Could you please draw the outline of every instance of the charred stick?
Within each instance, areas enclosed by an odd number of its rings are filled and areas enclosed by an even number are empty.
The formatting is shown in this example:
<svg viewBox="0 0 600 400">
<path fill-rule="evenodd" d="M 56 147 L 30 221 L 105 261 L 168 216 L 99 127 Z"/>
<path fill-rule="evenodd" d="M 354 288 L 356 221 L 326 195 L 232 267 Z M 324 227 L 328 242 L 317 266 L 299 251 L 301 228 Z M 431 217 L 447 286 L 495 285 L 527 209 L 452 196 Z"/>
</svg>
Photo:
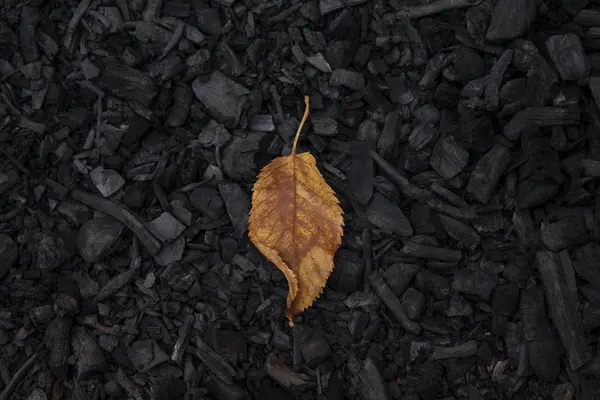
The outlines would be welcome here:
<svg viewBox="0 0 600 400">
<path fill-rule="evenodd" d="M 115 381 L 122 387 L 129 396 L 135 400 L 145 400 L 145 394 L 143 390 L 136 385 L 128 378 L 123 370 L 119 369 L 114 377 Z"/>
<path fill-rule="evenodd" d="M 183 356 L 187 347 L 193 327 L 194 317 L 190 315 L 188 315 L 185 320 L 183 325 L 180 329 L 178 338 L 174 346 L 171 358 L 172 361 L 180 365 L 183 360 Z"/>
<path fill-rule="evenodd" d="M 372 271 L 373 267 L 373 260 L 372 241 L 371 232 L 369 228 L 365 228 L 362 234 L 363 248 L 364 272 L 364 291 L 369 291 L 369 277 Z"/>
<path fill-rule="evenodd" d="M 428 360 L 439 360 L 471 357 L 477 354 L 478 345 L 476 340 L 470 340 L 454 347 L 433 346 L 433 352 Z"/>
<path fill-rule="evenodd" d="M 77 7 L 67 27 L 65 35 L 63 39 L 63 43 L 66 49 L 70 51 L 74 33 L 81 20 L 87 11 L 91 3 L 91 0 L 82 0 Z"/>
<path fill-rule="evenodd" d="M 32 356 L 30 356 L 21 367 L 17 370 L 4 389 L 0 395 L 0 400 L 10 400 L 12 393 L 20 383 L 24 377 L 32 367 L 38 358 L 41 354 L 41 345 Z"/>
<path fill-rule="evenodd" d="M 447 11 L 452 9 L 470 7 L 479 4 L 483 0 L 439 0 L 432 3 L 414 6 L 406 6 L 396 12 L 396 17 L 399 19 L 404 18 L 415 19 L 433 15 Z"/>
<path fill-rule="evenodd" d="M 396 169 L 392 166 L 377 153 L 371 149 L 370 152 L 371 156 L 378 165 L 399 187 L 403 195 L 404 196 L 410 198 L 422 198 L 432 196 L 428 191 L 419 188 L 412 183 Z"/>
</svg>

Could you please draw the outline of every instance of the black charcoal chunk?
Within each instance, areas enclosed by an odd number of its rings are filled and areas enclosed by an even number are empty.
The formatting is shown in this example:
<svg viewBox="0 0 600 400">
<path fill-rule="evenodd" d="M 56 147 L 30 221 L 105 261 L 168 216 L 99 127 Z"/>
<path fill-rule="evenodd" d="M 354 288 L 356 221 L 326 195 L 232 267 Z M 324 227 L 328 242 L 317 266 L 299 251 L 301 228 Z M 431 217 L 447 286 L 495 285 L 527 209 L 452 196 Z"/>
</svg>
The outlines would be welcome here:
<svg viewBox="0 0 600 400">
<path fill-rule="evenodd" d="M 517 308 L 519 304 L 519 296 L 520 292 L 519 288 L 515 285 L 510 283 L 501 284 L 496 287 L 492 300 L 492 306 L 495 311 L 502 315 L 509 317 L 515 313 Z"/>
<path fill-rule="evenodd" d="M 190 203 L 198 210 L 215 219 L 219 218 L 224 213 L 224 207 L 223 198 L 221 197 L 216 189 L 205 187 L 200 187 L 193 190 L 189 196 Z"/>
<path fill-rule="evenodd" d="M 192 2 L 196 14 L 197 22 L 197 26 L 199 30 L 209 35 L 217 36 L 221 31 L 222 27 L 222 23 L 220 14 L 218 8 L 213 8 L 209 6 L 207 2 L 201 0 Z"/>
<path fill-rule="evenodd" d="M 117 171 L 110 169 L 106 169 L 102 167 L 98 167 L 93 170 L 89 174 L 91 179 L 95 186 L 101 194 L 105 197 L 110 197 L 123 187 L 125 183 L 124 179 Z"/>
<path fill-rule="evenodd" d="M 455 262 L 459 261 L 461 258 L 461 253 L 462 252 L 445 248 L 434 247 L 420 244 L 409 241 L 401 248 L 401 254 L 408 256 L 432 260 Z"/>
<path fill-rule="evenodd" d="M 103 351 L 98 344 L 96 339 L 90 331 L 86 328 L 79 326 L 73 329 L 71 346 L 76 359 L 77 379 L 84 380 L 92 379 L 96 375 L 104 371 L 107 366 L 106 358 Z"/>
<path fill-rule="evenodd" d="M 597 260 L 600 259 L 600 246 L 594 243 L 590 243 L 575 250 L 574 255 L 575 259 L 574 266 L 577 275 L 586 281 L 590 282 L 595 288 L 600 289 L 600 270 L 597 266 Z"/>
<path fill-rule="evenodd" d="M 319 9 L 322 17 L 323 16 L 337 10 L 341 9 L 345 7 L 358 5 L 366 3 L 366 0 L 350 0 L 346 2 L 339 0 L 319 0 Z"/>
<path fill-rule="evenodd" d="M 548 179 L 541 180 L 529 179 L 518 184 L 517 191 L 517 202 L 519 208 L 532 208 L 544 204 L 554 198 L 558 193 L 559 189 L 559 185 L 555 182 Z"/>
<path fill-rule="evenodd" d="M 312 56 L 306 57 L 307 62 L 309 63 L 318 70 L 324 73 L 331 73 L 332 69 L 330 65 L 325 58 L 321 53 L 316 53 L 316 54 Z"/>
<path fill-rule="evenodd" d="M 600 177 L 600 161 L 593 160 L 589 159 L 582 159 L 580 163 L 580 165 L 583 169 L 583 173 L 587 176 L 593 177 L 595 178 Z"/>
<path fill-rule="evenodd" d="M 438 217 L 444 229 L 448 234 L 449 236 L 457 241 L 459 246 L 473 250 L 480 244 L 480 235 L 471 227 L 463 222 L 445 215 L 438 214 Z"/>
<path fill-rule="evenodd" d="M 547 44 L 548 52 L 558 72 L 563 80 L 574 81 L 586 77 L 589 72 L 589 68 L 586 56 L 579 36 L 572 33 L 568 33 L 563 35 L 558 35 L 552 36 L 547 39 Z"/>
<path fill-rule="evenodd" d="M 310 120 L 313 126 L 313 132 L 318 135 L 325 136 L 334 136 L 338 134 L 338 125 L 336 120 L 332 118 L 328 117 L 312 117 Z"/>
<path fill-rule="evenodd" d="M 17 244 L 13 241 L 11 237 L 5 234 L 0 234 L 0 260 L 3 260 L 0 264 L 0 279 L 10 270 L 17 260 L 19 255 Z"/>
<path fill-rule="evenodd" d="M 335 267 L 328 281 L 328 285 L 335 290 L 344 293 L 352 293 L 359 289 L 363 281 L 364 262 L 360 254 L 355 252 L 351 252 L 346 250 L 339 250 L 335 256 Z"/>
<path fill-rule="evenodd" d="M 542 223 L 540 230 L 542 242 L 552 251 L 559 251 L 577 244 L 587 239 L 588 233 L 585 222 L 582 217 L 570 217 L 551 223 Z"/>
<path fill-rule="evenodd" d="M 269 138 L 266 133 L 248 133 L 245 137 L 236 136 L 231 140 L 223 152 L 223 169 L 230 178 L 235 179 L 255 179 L 259 168 L 267 164 L 269 160 L 265 159 L 264 154 L 261 157 L 260 153 L 267 145 L 266 143 Z"/>
<path fill-rule="evenodd" d="M 68 359 L 71 353 L 70 350 L 70 343 L 72 320 L 70 316 L 57 316 L 46 329 L 45 334 L 45 339 L 47 344 L 48 350 L 47 360 L 50 371 L 55 377 L 62 378 L 66 376 L 68 364 Z"/>
<path fill-rule="evenodd" d="M 193 101 L 193 93 L 190 87 L 186 85 L 180 84 L 175 87 L 173 94 L 173 106 L 164 124 L 169 127 L 177 127 L 183 125 L 189 116 L 190 108 Z"/>
<path fill-rule="evenodd" d="M 415 287 L 425 294 L 429 293 L 437 300 L 442 300 L 450 298 L 451 292 L 450 282 L 448 278 L 442 276 L 429 271 L 425 269 L 420 269 L 415 278 Z"/>
<path fill-rule="evenodd" d="M 167 212 L 164 212 L 153 220 L 146 223 L 149 230 L 160 240 L 164 242 L 169 242 L 174 240 L 180 236 L 185 229 L 185 226 L 171 214 Z"/>
<path fill-rule="evenodd" d="M 100 88 L 108 91 L 114 95 L 124 99 L 137 101 L 147 108 L 158 93 L 158 89 L 149 74 L 125 65 L 109 63 L 102 70 L 102 74 L 95 82 Z"/>
<path fill-rule="evenodd" d="M 518 112 L 513 117 L 503 128 L 503 133 L 506 138 L 510 140 L 518 140 L 523 131 L 531 125 L 541 127 L 561 125 L 577 125 L 580 120 L 580 109 L 575 107 L 528 107 Z"/>
<path fill-rule="evenodd" d="M 467 47 L 460 47 L 454 54 L 454 62 L 455 72 L 458 79 L 462 84 L 465 84 L 483 76 L 485 73 L 485 63 L 483 57 L 474 50 Z"/>
<path fill-rule="evenodd" d="M 124 229 L 124 225 L 110 216 L 100 216 L 86 222 L 80 229 L 77 238 L 77 244 L 78 250 L 82 258 L 88 263 L 92 263 L 100 261 L 112 247 L 119 238 Z"/>
<path fill-rule="evenodd" d="M 574 372 L 584 365 L 591 358 L 584 334 L 581 316 L 578 310 L 578 299 L 572 289 L 575 281 L 575 272 L 568 251 L 564 250 L 559 253 L 546 252 L 536 252 L 536 264 L 541 276 L 545 289 L 546 297 L 552 317 L 553 322 L 558 332 L 567 354 L 567 359 Z"/>
<path fill-rule="evenodd" d="M 510 164 L 511 158 L 511 153 L 509 148 L 501 144 L 497 144 L 482 157 L 477 164 L 472 173 L 466 189 L 475 199 L 483 203 L 487 204 L 498 182 Z"/>
<path fill-rule="evenodd" d="M 219 185 L 219 190 L 224 201 L 227 212 L 236 231 L 241 237 L 248 230 L 248 217 L 250 209 L 250 200 L 247 194 L 242 189 L 239 184 L 232 182 L 221 182 Z"/>
<path fill-rule="evenodd" d="M 418 320 L 425 309 L 426 302 L 426 298 L 422 293 L 417 290 L 413 288 L 408 288 L 402 296 L 402 304 L 405 310 L 407 316 L 412 320 Z"/>
<path fill-rule="evenodd" d="M 410 285 L 413 279 L 421 269 L 420 265 L 414 264 L 395 263 L 390 266 L 383 272 L 383 276 L 386 282 L 397 296 L 400 298 Z"/>
<path fill-rule="evenodd" d="M 352 161 L 348 175 L 349 188 L 355 199 L 359 204 L 364 205 L 368 204 L 373 194 L 374 164 L 373 160 L 370 155 L 369 149 L 366 144 L 358 142 L 352 142 Z"/>
<path fill-rule="evenodd" d="M 133 366 L 140 372 L 145 372 L 154 367 L 169 360 L 169 358 L 161 348 L 152 340 L 139 340 L 132 343 L 130 347 L 127 350 L 127 355 Z"/>
<path fill-rule="evenodd" d="M 275 130 L 275 127 L 272 115 L 260 114 L 251 116 L 249 123 L 249 129 L 253 131 L 262 132 L 271 132 Z"/>
<path fill-rule="evenodd" d="M 499 0 L 495 5 L 491 18 L 490 25 L 486 34 L 486 40 L 491 41 L 507 40 L 514 39 L 522 35 L 528 28 L 536 16 L 537 10 L 537 2 L 534 0 Z"/>
<path fill-rule="evenodd" d="M 319 335 L 316 335 L 309 338 L 302 343 L 301 349 L 302 355 L 305 361 L 308 365 L 313 367 L 326 361 L 330 357 L 331 353 L 331 348 L 329 344 L 325 338 Z"/>
<path fill-rule="evenodd" d="M 448 180 L 456 176 L 464 169 L 467 164 L 469 159 L 469 155 L 467 151 L 451 137 L 446 137 L 437 141 L 430 158 L 430 164 L 442 177 Z"/>
<path fill-rule="evenodd" d="M 401 209 L 381 194 L 375 193 L 372 198 L 366 213 L 367 219 L 373 224 L 379 228 L 387 231 L 397 233 L 403 236 L 413 236 L 413 229 L 408 219 L 406 218 Z"/>
<path fill-rule="evenodd" d="M 497 276 L 486 270 L 475 270 L 464 268 L 455 273 L 452 283 L 452 288 L 457 292 L 480 299 L 488 300 L 497 284 Z"/>
<path fill-rule="evenodd" d="M 351 90 L 355 91 L 359 91 L 364 89 L 365 85 L 365 81 L 364 77 L 362 73 L 344 69 L 335 69 L 332 73 L 329 80 L 329 84 L 332 86 L 343 86 Z"/>
<path fill-rule="evenodd" d="M 364 98 L 368 104 L 372 107 L 373 110 L 380 109 L 387 113 L 394 111 L 391 103 L 387 97 L 377 88 L 376 84 L 369 82 L 365 88 L 363 92 Z"/>
<path fill-rule="evenodd" d="M 233 128 L 237 127 L 243 112 L 248 104 L 247 96 L 250 92 L 247 88 L 237 83 L 218 71 L 214 71 L 211 75 L 207 82 L 198 78 L 192 83 L 192 88 L 196 96 L 205 106 L 209 114 L 214 118 L 228 127 Z"/>
<path fill-rule="evenodd" d="M 399 122 L 400 118 L 398 111 L 393 111 L 387 115 L 384 127 L 379 138 L 377 142 L 377 149 L 379 154 L 386 158 L 393 154 L 398 140 L 398 130 L 400 126 Z"/>
</svg>

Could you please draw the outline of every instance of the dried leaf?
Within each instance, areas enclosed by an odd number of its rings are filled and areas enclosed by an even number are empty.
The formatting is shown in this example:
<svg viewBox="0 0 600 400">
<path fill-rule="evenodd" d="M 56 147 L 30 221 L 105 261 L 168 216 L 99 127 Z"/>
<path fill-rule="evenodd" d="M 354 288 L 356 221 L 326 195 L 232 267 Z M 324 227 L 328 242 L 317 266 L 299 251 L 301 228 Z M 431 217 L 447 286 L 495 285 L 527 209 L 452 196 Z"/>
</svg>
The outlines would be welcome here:
<svg viewBox="0 0 600 400">
<path fill-rule="evenodd" d="M 343 212 L 334 192 L 321 175 L 317 167 L 315 158 L 309 153 L 296 154 L 296 147 L 299 135 L 309 112 L 309 98 L 305 97 L 306 111 L 296 134 L 291 155 L 276 158 L 261 170 L 253 189 L 252 206 L 249 218 L 249 237 L 258 249 L 284 273 L 289 285 L 286 314 L 292 327 L 292 318 L 307 308 L 319 297 L 334 266 L 333 257 L 340 244 L 343 233 Z"/>
</svg>

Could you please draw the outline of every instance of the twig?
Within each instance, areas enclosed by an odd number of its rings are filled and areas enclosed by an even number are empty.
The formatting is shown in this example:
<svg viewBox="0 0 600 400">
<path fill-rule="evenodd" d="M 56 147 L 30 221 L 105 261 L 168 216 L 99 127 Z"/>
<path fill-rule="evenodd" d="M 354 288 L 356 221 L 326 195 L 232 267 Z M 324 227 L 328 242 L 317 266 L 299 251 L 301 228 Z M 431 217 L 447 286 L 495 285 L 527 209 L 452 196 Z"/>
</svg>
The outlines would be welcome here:
<svg viewBox="0 0 600 400">
<path fill-rule="evenodd" d="M 183 34 L 186 25 L 183 21 L 177 20 L 176 27 L 168 43 L 165 47 L 159 58 L 159 60 L 163 59 L 179 42 Z"/>
<path fill-rule="evenodd" d="M 77 190 L 72 193 L 72 197 L 76 200 L 86 205 L 111 216 L 119 221 L 132 230 L 149 253 L 153 256 L 159 252 L 162 246 L 161 242 L 148 230 L 140 219 L 130 211 L 122 206 L 116 204 L 110 201 L 91 194 Z"/>
<path fill-rule="evenodd" d="M 479 4 L 483 0 L 439 0 L 433 3 L 414 6 L 407 6 L 396 12 L 396 18 L 400 19 L 404 18 L 415 19 L 433 15 L 453 9 L 473 6 Z"/>
<path fill-rule="evenodd" d="M 66 49 L 70 52 L 72 42 L 74 33 L 78 25 L 82 18 L 85 14 L 91 3 L 91 0 L 82 0 L 79 4 L 74 13 L 67 27 L 65 35 L 63 39 L 63 43 Z"/>
<path fill-rule="evenodd" d="M 12 392 L 13 392 L 41 354 L 41 350 L 42 344 L 36 350 L 36 352 L 28 358 L 22 366 L 18 369 L 10 380 L 8 384 L 0 394 L 0 400 L 9 400 L 11 397 Z"/>
</svg>

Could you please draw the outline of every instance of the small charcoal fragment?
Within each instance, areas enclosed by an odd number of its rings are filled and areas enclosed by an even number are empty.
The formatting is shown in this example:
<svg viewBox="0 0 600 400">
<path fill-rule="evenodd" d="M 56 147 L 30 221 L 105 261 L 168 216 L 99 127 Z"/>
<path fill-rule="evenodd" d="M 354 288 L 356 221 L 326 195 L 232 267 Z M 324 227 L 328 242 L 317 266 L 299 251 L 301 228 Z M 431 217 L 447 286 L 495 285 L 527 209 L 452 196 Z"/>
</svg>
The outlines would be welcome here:
<svg viewBox="0 0 600 400">
<path fill-rule="evenodd" d="M 192 83 L 192 88 L 196 96 L 205 106 L 209 114 L 223 124 L 230 128 L 235 128 L 239 123 L 241 116 L 247 105 L 247 95 L 250 93 L 248 89 L 232 80 L 218 71 L 214 71 L 207 82 L 198 78 Z"/>
<path fill-rule="evenodd" d="M 317 69 L 322 72 L 327 73 L 331 73 L 332 69 L 330 65 L 325 58 L 321 53 L 316 53 L 315 55 L 307 57 L 306 59 L 308 63 L 309 63 Z"/>
<path fill-rule="evenodd" d="M 452 238 L 459 242 L 459 246 L 463 246 L 472 250 L 473 250 L 480 244 L 480 235 L 471 227 L 463 222 L 442 214 L 438 214 L 438 217 L 444 229 L 448 234 Z"/>
<path fill-rule="evenodd" d="M 76 359 L 77 378 L 81 380 L 87 380 L 93 378 L 93 376 L 103 371 L 107 365 L 103 350 L 99 346 L 94 336 L 87 328 L 81 327 L 74 327 L 72 334 L 72 349 Z"/>
<path fill-rule="evenodd" d="M 457 292 L 476 297 L 484 300 L 488 300 L 497 284 L 497 277 L 488 271 L 482 270 L 474 270 L 465 268 L 456 272 L 452 284 L 452 288 Z"/>
<path fill-rule="evenodd" d="M 552 251 L 559 251 L 572 246 L 586 240 L 588 233 L 585 222 L 583 218 L 575 217 L 567 218 L 548 224 L 542 223 L 540 230 L 542 242 Z"/>
<path fill-rule="evenodd" d="M 402 212 L 402 210 L 381 194 L 375 192 L 368 207 L 366 215 L 369 221 L 379 228 L 405 236 L 413 236 L 413 229 L 409 221 Z"/>
<path fill-rule="evenodd" d="M 437 141 L 430 158 L 430 164 L 441 176 L 448 180 L 459 174 L 464 169 L 468 162 L 469 158 L 469 153 L 450 137 L 446 137 Z"/>
<path fill-rule="evenodd" d="M 224 213 L 224 206 L 223 199 L 216 189 L 201 187 L 193 190 L 189 196 L 190 203 L 197 209 L 202 212 L 215 219 L 219 218 Z"/>
<path fill-rule="evenodd" d="M 117 171 L 110 169 L 105 169 L 102 167 L 98 167 L 90 172 L 90 177 L 92 181 L 100 193 L 105 197 L 110 197 L 123 187 L 125 181 L 121 175 Z"/>
<path fill-rule="evenodd" d="M 395 263 L 390 266 L 383 272 L 383 276 L 386 282 L 397 296 L 400 298 L 410 285 L 413 279 L 421 269 L 420 265 L 414 264 Z"/>
<path fill-rule="evenodd" d="M 426 299 L 424 295 L 416 289 L 412 288 L 408 288 L 402 296 L 402 304 L 405 310 L 407 316 L 412 320 L 418 320 L 423 312 L 425 308 L 426 303 Z"/>
<path fill-rule="evenodd" d="M 486 40 L 491 41 L 507 40 L 514 39 L 522 35 L 528 28 L 536 16 L 537 10 L 537 2 L 534 0 L 499 0 L 496 4 L 493 11 L 489 28 L 486 34 Z"/>
<path fill-rule="evenodd" d="M 335 69 L 331 75 L 328 83 L 332 86 L 343 86 L 351 90 L 355 91 L 359 91 L 364 89 L 365 85 L 365 80 L 363 74 L 358 72 L 342 69 Z"/>
<path fill-rule="evenodd" d="M 583 78 L 589 74 L 589 68 L 586 56 L 579 36 L 572 33 L 568 33 L 564 35 L 558 35 L 552 36 L 547 39 L 547 46 L 549 54 L 556 68 L 563 80 L 572 81 Z"/>
<path fill-rule="evenodd" d="M 337 135 L 338 131 L 338 125 L 336 120 L 332 118 L 326 117 L 312 117 L 311 122 L 313 126 L 313 132 L 318 135 L 325 136 L 333 136 Z"/>
<path fill-rule="evenodd" d="M 344 293 L 352 293 L 358 290 L 363 281 L 364 262 L 359 253 L 351 252 L 344 250 L 340 250 L 336 253 L 335 260 L 335 267 L 328 280 L 328 285 L 335 290 Z"/>
<path fill-rule="evenodd" d="M 245 137 L 235 136 L 224 149 L 222 157 L 223 169 L 228 176 L 233 179 L 255 179 L 258 169 L 266 164 L 269 160 L 264 160 L 257 154 L 264 148 L 269 137 L 265 133 L 255 132 L 246 135 Z"/>
<path fill-rule="evenodd" d="M 420 258 L 432 260 L 455 262 L 460 260 L 462 255 L 460 251 L 423 245 L 409 241 L 402 247 L 401 252 L 403 255 Z"/>
<path fill-rule="evenodd" d="M 79 230 L 77 238 L 77 244 L 78 250 L 82 258 L 88 263 L 93 263 L 101 260 L 112 247 L 119 238 L 124 229 L 124 225 L 110 216 L 99 216 L 85 223 Z"/>
<path fill-rule="evenodd" d="M 360 395 L 360 398 L 367 400 L 389 400 L 388 392 L 386 384 L 374 361 L 369 356 L 362 362 L 352 353 L 347 363 L 347 367 L 351 374 L 350 382 Z"/>
<path fill-rule="evenodd" d="M 349 173 L 348 174 L 349 188 L 358 203 L 362 205 L 368 204 L 373 194 L 374 164 L 373 160 L 370 155 L 368 146 L 366 144 L 358 142 L 352 142 L 352 161 Z"/>
<path fill-rule="evenodd" d="M 483 203 L 487 204 L 497 183 L 508 167 L 511 159 L 511 153 L 509 148 L 501 144 L 497 144 L 491 149 L 480 159 L 472 173 L 466 189 L 474 198 Z"/>
<path fill-rule="evenodd" d="M 300 372 L 296 372 L 286 365 L 284 361 L 274 353 L 272 353 L 267 356 L 265 363 L 265 368 L 268 375 L 272 379 L 288 391 L 292 393 L 301 393 L 308 383 L 310 379 L 310 377 L 304 373 Z"/>
<path fill-rule="evenodd" d="M 331 349 L 328 342 L 324 337 L 320 336 L 310 336 L 302 345 L 301 349 L 302 355 L 307 365 L 311 366 L 315 366 L 324 362 L 330 357 L 331 353 Z"/>
<path fill-rule="evenodd" d="M 420 333 L 421 328 L 418 324 L 410 320 L 407 316 L 401 302 L 388 285 L 379 271 L 374 270 L 369 277 L 370 282 L 378 295 L 403 328 L 409 332 L 417 334 Z"/>
<path fill-rule="evenodd" d="M 193 92 L 189 86 L 180 84 L 176 86 L 173 95 L 173 106 L 164 124 L 169 127 L 177 127 L 183 125 L 189 116 L 190 109 L 193 99 Z"/>
<path fill-rule="evenodd" d="M 182 234 L 186 227 L 178 220 L 169 213 L 164 211 L 160 216 L 151 221 L 147 222 L 147 225 L 150 231 L 159 239 L 164 242 L 168 242 L 174 240 Z"/>
<path fill-rule="evenodd" d="M 249 129 L 253 131 L 264 132 L 271 132 L 275 130 L 275 126 L 273 120 L 273 115 L 258 114 L 260 115 L 254 115 L 250 118 L 249 123 Z"/>
<path fill-rule="evenodd" d="M 580 109 L 576 107 L 529 107 L 516 113 L 510 121 L 504 126 L 503 133 L 506 138 L 510 140 L 517 140 L 525 129 L 532 125 L 540 127 L 563 125 L 571 125 L 578 124 L 580 120 Z"/>
<path fill-rule="evenodd" d="M 248 230 L 248 220 L 247 220 L 250 209 L 250 199 L 238 184 L 233 182 L 221 182 L 219 185 L 219 191 L 224 201 L 227 212 L 238 235 L 242 236 Z"/>
<path fill-rule="evenodd" d="M 517 202 L 519 208 L 529 208 L 538 206 L 547 202 L 552 199 L 558 194 L 559 188 L 558 183 L 546 179 L 541 181 L 533 179 L 529 179 L 518 184 L 517 191 Z"/>
<path fill-rule="evenodd" d="M 509 283 L 507 284 L 501 284 L 496 287 L 493 297 L 492 302 L 492 306 L 496 312 L 502 315 L 510 317 L 514 314 L 519 304 L 519 288 L 515 285 Z"/>
<path fill-rule="evenodd" d="M 46 329 L 45 334 L 45 339 L 48 346 L 48 354 L 47 358 L 50 371 L 56 378 L 62 378 L 66 375 L 68 366 L 67 362 L 70 355 L 70 339 L 72 323 L 71 317 L 65 316 L 57 316 Z"/>
<path fill-rule="evenodd" d="M 158 92 L 157 88 L 154 82 L 148 74 L 125 65 L 110 63 L 103 68 L 100 76 L 95 82 L 100 88 L 108 91 L 118 97 L 128 100 L 135 100 L 147 108 L 156 96 Z"/>
<path fill-rule="evenodd" d="M 0 260 L 3 260 L 0 264 L 0 279 L 9 271 L 17 260 L 19 255 L 17 244 L 13 241 L 11 237 L 5 234 L 0 234 Z"/>
</svg>

